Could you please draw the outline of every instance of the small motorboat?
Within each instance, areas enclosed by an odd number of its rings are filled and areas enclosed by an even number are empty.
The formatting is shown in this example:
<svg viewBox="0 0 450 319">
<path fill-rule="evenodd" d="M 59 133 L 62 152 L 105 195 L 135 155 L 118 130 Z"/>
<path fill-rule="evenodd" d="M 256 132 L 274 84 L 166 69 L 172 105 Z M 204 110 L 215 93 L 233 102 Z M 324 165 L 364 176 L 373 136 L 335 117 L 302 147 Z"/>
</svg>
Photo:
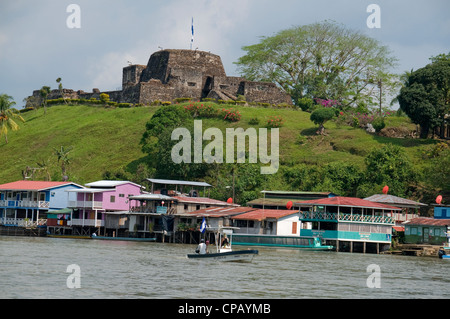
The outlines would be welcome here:
<svg viewBox="0 0 450 319">
<path fill-rule="evenodd" d="M 450 260 L 450 255 L 446 253 L 450 251 L 450 247 L 441 247 L 438 252 L 438 257 L 441 259 Z"/>
<path fill-rule="evenodd" d="M 249 249 L 247 250 L 242 250 L 232 251 L 232 241 L 233 229 L 237 229 L 234 227 L 221 227 L 217 229 L 215 238 L 216 240 L 216 252 L 212 253 L 205 253 L 203 254 L 199 253 L 187 254 L 187 259 L 206 260 L 224 261 L 239 262 L 250 262 L 253 260 L 254 256 L 258 254 L 258 250 Z"/>
</svg>

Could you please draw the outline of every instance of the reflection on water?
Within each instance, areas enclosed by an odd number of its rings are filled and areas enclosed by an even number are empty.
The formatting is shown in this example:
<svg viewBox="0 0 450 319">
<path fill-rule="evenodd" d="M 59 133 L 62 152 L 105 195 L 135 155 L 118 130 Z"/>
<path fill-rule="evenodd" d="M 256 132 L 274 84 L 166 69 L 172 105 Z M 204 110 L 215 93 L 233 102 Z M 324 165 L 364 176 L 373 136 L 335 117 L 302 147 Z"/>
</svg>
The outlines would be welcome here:
<svg viewBox="0 0 450 319">
<path fill-rule="evenodd" d="M 324 252 L 312 252 L 295 249 L 262 248 L 258 246 L 259 253 L 251 263 L 230 263 L 189 260 L 184 256 L 196 249 L 193 245 L 71 239 L 14 237 L 0 237 L 0 298 L 195 298 L 365 298 L 450 298 L 448 270 L 450 262 L 436 258 Z M 368 288 L 366 282 L 371 273 L 366 271 L 370 264 L 377 264 L 381 270 L 381 288 Z M 67 288 L 67 279 L 72 273 L 65 272 L 70 264 L 79 265 L 81 289 L 71 289 Z M 235 249 L 248 249 L 243 246 L 236 246 Z"/>
</svg>

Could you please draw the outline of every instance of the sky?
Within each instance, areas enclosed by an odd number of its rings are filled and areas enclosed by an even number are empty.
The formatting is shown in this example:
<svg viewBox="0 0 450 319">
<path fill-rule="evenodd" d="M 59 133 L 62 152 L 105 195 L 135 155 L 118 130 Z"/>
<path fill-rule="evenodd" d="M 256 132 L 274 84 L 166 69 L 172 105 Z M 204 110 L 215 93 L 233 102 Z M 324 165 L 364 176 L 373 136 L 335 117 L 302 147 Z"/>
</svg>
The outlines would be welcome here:
<svg viewBox="0 0 450 319">
<path fill-rule="evenodd" d="M 241 47 L 258 43 L 261 37 L 273 35 L 284 29 L 329 20 L 342 24 L 376 39 L 391 49 L 392 53 L 399 61 L 398 67 L 391 71 L 398 74 L 426 66 L 431 56 L 450 52 L 450 1 L 445 0 L 225 0 L 5 0 L 0 0 L 0 94 L 5 93 L 13 97 L 17 108 L 23 107 L 25 98 L 44 85 L 57 89 L 56 79 L 61 76 L 63 87 L 90 92 L 94 87 L 104 91 L 121 89 L 122 68 L 128 65 L 128 61 L 134 64 L 147 64 L 150 55 L 161 48 L 168 49 L 189 49 L 191 42 L 191 22 L 194 21 L 194 48 L 221 56 L 227 75 L 238 76 L 235 62 L 246 53 Z M 366 12 L 369 4 L 377 4 L 380 10 L 379 28 L 368 28 L 367 19 L 373 12 Z M 66 9 L 73 3 L 79 6 L 79 28 L 69 28 L 67 20 L 72 21 L 74 11 Z"/>
</svg>

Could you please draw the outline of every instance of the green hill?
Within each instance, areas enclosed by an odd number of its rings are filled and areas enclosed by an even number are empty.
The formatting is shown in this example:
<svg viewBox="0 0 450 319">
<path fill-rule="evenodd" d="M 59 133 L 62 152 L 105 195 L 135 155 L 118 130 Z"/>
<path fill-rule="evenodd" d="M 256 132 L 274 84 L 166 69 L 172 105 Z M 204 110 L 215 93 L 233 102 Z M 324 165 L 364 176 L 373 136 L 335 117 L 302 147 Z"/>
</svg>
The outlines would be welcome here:
<svg viewBox="0 0 450 319">
<path fill-rule="evenodd" d="M 148 159 L 141 149 L 140 140 L 145 130 L 145 125 L 159 107 L 106 108 L 99 106 L 75 105 L 76 106 L 56 105 L 47 108 L 47 114 L 41 109 L 24 112 L 25 123 L 20 123 L 20 130 L 8 133 L 9 144 L 5 144 L 4 139 L 0 141 L 1 166 L 0 175 L 0 184 L 22 179 L 22 172 L 26 167 L 41 168 L 35 172 L 34 179 L 50 178 L 54 180 L 61 180 L 61 170 L 53 148 L 73 147 L 68 173 L 70 180 L 82 184 L 104 178 L 106 173 L 122 171 L 134 174 L 139 163 Z M 267 183 L 255 186 L 254 189 L 297 189 L 294 184 L 288 185 L 283 175 L 283 169 L 306 165 L 313 167 L 321 167 L 333 162 L 354 164 L 364 171 L 366 157 L 372 149 L 381 147 L 387 144 L 398 145 L 404 150 L 417 172 L 422 172 L 429 162 L 423 160 L 423 154 L 430 151 L 439 142 L 434 140 L 426 140 L 384 137 L 367 133 L 362 129 L 338 124 L 334 121 L 330 121 L 325 124 L 327 135 L 318 137 L 315 133 L 317 128 L 310 120 L 310 113 L 292 109 L 232 106 L 240 111 L 242 117 L 239 122 L 231 123 L 216 119 L 203 119 L 203 131 L 208 127 L 217 127 L 223 130 L 227 127 L 264 127 L 269 117 L 276 115 L 283 118 L 284 123 L 280 130 L 280 164 L 282 169 L 274 176 L 264 177 Z M 386 126 L 414 130 L 415 126 L 405 117 L 390 116 L 386 120 Z M 205 179 L 215 185 L 229 181 L 220 182 L 218 176 L 212 174 Z M 419 187 L 427 187 L 426 181 L 422 180 Z M 256 196 L 251 194 L 247 198 Z"/>
</svg>

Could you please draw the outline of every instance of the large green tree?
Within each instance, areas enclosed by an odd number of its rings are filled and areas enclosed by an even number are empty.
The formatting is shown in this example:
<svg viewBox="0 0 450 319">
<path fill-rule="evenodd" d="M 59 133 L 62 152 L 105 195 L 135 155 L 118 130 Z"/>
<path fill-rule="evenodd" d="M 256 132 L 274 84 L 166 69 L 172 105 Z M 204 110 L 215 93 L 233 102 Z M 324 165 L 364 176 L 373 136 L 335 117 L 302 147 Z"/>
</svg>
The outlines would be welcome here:
<svg viewBox="0 0 450 319">
<path fill-rule="evenodd" d="M 333 22 L 326 21 L 308 25 L 295 27 L 281 31 L 270 37 L 262 37 L 259 43 L 242 48 L 247 53 L 236 62 L 242 75 L 250 80 L 267 81 L 275 82 L 293 97 L 293 101 L 297 104 L 299 99 L 306 97 L 338 100 L 343 107 L 354 106 L 363 106 L 367 107 L 378 105 L 376 100 L 379 96 L 380 83 L 385 94 L 394 89 L 397 83 L 395 76 L 390 73 L 397 61 L 386 46 L 360 32 L 352 30 Z"/>
<path fill-rule="evenodd" d="M 436 127 L 444 124 L 445 116 L 450 113 L 450 54 L 447 55 L 441 55 L 431 58 L 433 62 L 422 68 L 410 73 L 397 98 L 401 109 L 409 116 L 414 123 L 421 126 L 420 138 L 427 138 L 430 130 Z"/>
<path fill-rule="evenodd" d="M 14 131 L 19 129 L 19 125 L 16 123 L 15 118 L 23 122 L 25 121 L 16 109 L 12 108 L 15 104 L 12 97 L 6 94 L 1 94 L 0 97 L 0 137 L 5 136 L 5 142 L 8 143 L 8 137 L 7 139 L 8 130 L 10 129 Z"/>
</svg>

